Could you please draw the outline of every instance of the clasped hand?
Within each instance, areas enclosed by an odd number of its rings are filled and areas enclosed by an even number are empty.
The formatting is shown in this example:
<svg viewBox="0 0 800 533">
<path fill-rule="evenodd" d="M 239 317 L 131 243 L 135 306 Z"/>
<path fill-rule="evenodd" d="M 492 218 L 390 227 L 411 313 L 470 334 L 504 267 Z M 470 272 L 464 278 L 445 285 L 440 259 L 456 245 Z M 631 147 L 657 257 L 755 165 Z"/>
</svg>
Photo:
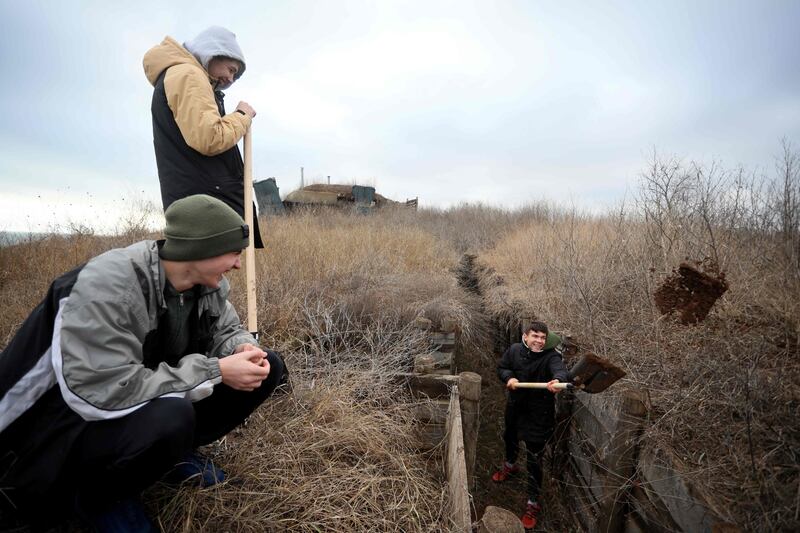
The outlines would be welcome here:
<svg viewBox="0 0 800 533">
<path fill-rule="evenodd" d="M 266 357 L 266 353 L 257 346 L 247 343 L 236 347 L 234 353 L 219 360 L 222 383 L 236 390 L 247 391 L 252 391 L 259 387 L 264 379 L 269 375 L 270 365 Z"/>
</svg>

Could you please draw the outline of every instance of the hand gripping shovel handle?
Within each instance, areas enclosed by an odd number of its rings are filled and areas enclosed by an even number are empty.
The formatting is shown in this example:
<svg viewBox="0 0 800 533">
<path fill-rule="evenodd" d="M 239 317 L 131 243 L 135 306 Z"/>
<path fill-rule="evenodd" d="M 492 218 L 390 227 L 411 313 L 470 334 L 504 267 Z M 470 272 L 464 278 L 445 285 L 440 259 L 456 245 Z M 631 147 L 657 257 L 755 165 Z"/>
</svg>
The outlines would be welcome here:
<svg viewBox="0 0 800 533">
<path fill-rule="evenodd" d="M 578 390 L 587 393 L 597 393 L 605 391 L 608 387 L 624 376 L 625 372 L 608 361 L 590 353 L 585 353 L 570 371 L 570 377 L 568 382 L 554 384 L 555 389 Z M 516 388 L 547 389 L 547 383 L 522 382 L 516 384 Z"/>
<path fill-rule="evenodd" d="M 516 388 L 541 389 L 547 389 L 547 383 L 525 382 L 519 382 L 516 384 Z M 557 383 L 552 386 L 558 390 L 571 390 L 575 388 L 575 385 L 567 382 L 568 383 Z"/>
</svg>

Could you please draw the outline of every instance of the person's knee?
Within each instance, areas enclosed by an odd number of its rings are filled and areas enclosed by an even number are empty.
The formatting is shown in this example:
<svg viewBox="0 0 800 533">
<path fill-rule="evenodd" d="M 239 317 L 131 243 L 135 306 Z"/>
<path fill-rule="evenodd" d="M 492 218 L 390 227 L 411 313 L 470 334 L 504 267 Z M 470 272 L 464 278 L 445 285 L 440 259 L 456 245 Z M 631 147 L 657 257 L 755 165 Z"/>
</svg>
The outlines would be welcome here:
<svg viewBox="0 0 800 533">
<path fill-rule="evenodd" d="M 267 354 L 267 360 L 270 365 L 270 373 L 266 381 L 269 381 L 272 389 L 286 382 L 288 374 L 285 362 L 277 352 L 270 350 L 266 350 Z"/>
<path fill-rule="evenodd" d="M 154 440 L 170 443 L 170 447 L 181 449 L 191 445 L 195 427 L 195 411 L 190 400 L 183 398 L 160 398 L 151 402 L 148 406 L 151 412 L 149 422 L 152 428 Z"/>
</svg>

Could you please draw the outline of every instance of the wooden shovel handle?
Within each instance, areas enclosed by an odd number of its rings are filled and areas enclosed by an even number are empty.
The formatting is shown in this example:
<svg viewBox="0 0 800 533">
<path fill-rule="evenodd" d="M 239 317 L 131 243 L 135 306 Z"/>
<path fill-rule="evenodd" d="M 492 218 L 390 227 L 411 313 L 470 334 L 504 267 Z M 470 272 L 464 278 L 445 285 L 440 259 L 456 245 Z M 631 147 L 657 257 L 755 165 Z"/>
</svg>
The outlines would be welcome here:
<svg viewBox="0 0 800 533">
<path fill-rule="evenodd" d="M 516 384 L 516 388 L 541 389 L 547 389 L 547 383 L 525 382 L 519 382 Z M 561 382 L 553 385 L 554 388 L 558 390 L 565 390 L 574 388 L 574 385 L 571 383 L 561 383 Z"/>
<path fill-rule="evenodd" d="M 245 251 L 245 263 L 247 290 L 247 326 L 250 333 L 258 340 L 255 270 L 253 208 L 252 159 L 252 145 L 251 132 L 249 127 L 244 136 L 243 146 L 244 174 L 244 219 L 249 228 L 249 244 Z"/>
</svg>

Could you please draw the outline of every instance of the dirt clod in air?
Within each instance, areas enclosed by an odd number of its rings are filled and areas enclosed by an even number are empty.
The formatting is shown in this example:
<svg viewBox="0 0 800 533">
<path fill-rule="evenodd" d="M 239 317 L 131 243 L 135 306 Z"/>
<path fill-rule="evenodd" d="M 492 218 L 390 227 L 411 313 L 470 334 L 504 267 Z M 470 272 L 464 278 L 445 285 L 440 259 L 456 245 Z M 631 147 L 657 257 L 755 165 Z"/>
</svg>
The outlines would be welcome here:
<svg viewBox="0 0 800 533">
<path fill-rule="evenodd" d="M 704 320 L 715 303 L 729 288 L 723 272 L 719 272 L 717 265 L 707 258 L 693 263 L 683 262 L 664 281 L 660 288 L 654 294 L 655 302 L 661 314 L 678 313 L 682 325 L 694 324 Z"/>
</svg>

